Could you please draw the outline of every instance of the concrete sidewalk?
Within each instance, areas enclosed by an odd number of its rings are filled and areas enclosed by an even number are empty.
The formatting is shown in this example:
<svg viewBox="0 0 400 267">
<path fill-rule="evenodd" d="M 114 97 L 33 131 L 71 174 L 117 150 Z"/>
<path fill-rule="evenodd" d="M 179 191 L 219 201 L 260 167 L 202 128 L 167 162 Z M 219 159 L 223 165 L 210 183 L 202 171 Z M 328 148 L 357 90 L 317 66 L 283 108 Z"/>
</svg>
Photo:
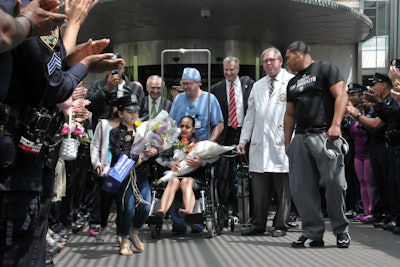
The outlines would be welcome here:
<svg viewBox="0 0 400 267">
<path fill-rule="evenodd" d="M 94 238 L 87 235 L 87 226 L 84 231 L 72 237 L 69 244 L 58 254 L 54 258 L 55 267 L 78 267 L 83 266 L 87 267 L 126 266 L 174 266 L 178 267 L 231 266 L 329 266 L 395 267 L 400 266 L 400 237 L 386 231 L 374 228 L 370 225 L 352 222 L 350 227 L 351 245 L 349 249 L 336 249 L 336 239 L 330 230 L 330 225 L 327 220 L 327 231 L 324 237 L 325 247 L 313 249 L 294 249 L 290 247 L 290 243 L 296 240 L 302 232 L 298 229 L 293 229 L 284 237 L 275 238 L 267 235 L 241 237 L 241 225 L 236 225 L 233 233 L 227 227 L 222 235 L 207 239 L 205 234 L 188 234 L 181 236 L 176 235 L 170 231 L 171 227 L 167 220 L 163 227 L 160 239 L 151 239 L 150 230 L 146 225 L 141 232 L 141 236 L 145 245 L 145 251 L 141 253 L 136 253 L 131 257 L 119 256 L 114 230 L 110 229 L 103 245 L 96 244 Z"/>
</svg>

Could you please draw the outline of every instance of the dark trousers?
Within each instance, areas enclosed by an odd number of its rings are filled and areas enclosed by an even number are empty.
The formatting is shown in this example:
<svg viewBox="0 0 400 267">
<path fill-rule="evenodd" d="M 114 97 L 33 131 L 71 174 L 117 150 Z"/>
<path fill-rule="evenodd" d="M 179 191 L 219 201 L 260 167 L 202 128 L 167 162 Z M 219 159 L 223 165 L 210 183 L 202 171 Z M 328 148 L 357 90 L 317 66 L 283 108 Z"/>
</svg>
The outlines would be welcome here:
<svg viewBox="0 0 400 267">
<path fill-rule="evenodd" d="M 237 163 L 238 163 L 236 158 L 227 158 L 221 157 L 218 162 L 216 168 L 216 175 L 218 178 L 218 183 L 217 187 L 219 199 L 223 206 L 225 210 L 225 216 L 227 217 L 228 210 L 231 208 L 234 216 L 237 216 L 238 211 L 237 188 Z M 239 141 L 240 136 L 241 128 L 232 129 L 234 128 L 228 126 L 226 136 L 223 145 L 237 145 Z"/>
<path fill-rule="evenodd" d="M 89 227 L 96 227 L 100 226 L 101 222 L 101 218 L 100 220 L 101 214 L 101 190 L 102 182 L 100 178 L 96 176 L 96 181 L 93 187 L 93 193 L 92 202 L 90 206 L 89 223 Z"/>
<path fill-rule="evenodd" d="M 398 215 L 400 215 L 400 192 L 398 189 L 398 181 L 399 179 L 397 175 L 396 168 L 396 155 L 395 148 L 390 148 L 389 151 L 389 164 L 388 185 L 388 199 L 390 210 L 390 216 L 394 217 Z"/>
<path fill-rule="evenodd" d="M 390 209 L 389 205 L 388 194 L 388 188 L 389 166 L 389 155 L 388 150 L 383 142 L 371 142 L 370 155 L 371 177 L 371 187 L 373 202 L 373 207 L 372 214 L 376 217 L 380 217 L 385 214 L 387 215 Z"/>
<path fill-rule="evenodd" d="M 252 182 L 253 212 L 252 217 L 253 219 L 252 224 L 255 229 L 265 231 L 266 227 L 269 209 L 271 198 L 271 194 L 274 193 L 277 199 L 276 203 L 277 209 L 273 222 L 273 226 L 277 229 L 286 230 L 289 228 L 288 223 L 291 207 L 291 198 L 288 173 L 259 173 L 251 172 Z"/>
<path fill-rule="evenodd" d="M 88 164 L 87 160 L 89 153 L 88 147 L 84 145 L 80 145 L 78 155 L 76 160 L 70 161 L 65 161 L 65 166 L 67 175 L 66 184 L 66 195 L 62 202 L 62 207 L 61 222 L 66 226 L 70 227 L 72 222 L 76 221 L 78 214 L 82 209 L 85 189 L 87 178 L 87 172 Z"/>
<path fill-rule="evenodd" d="M 48 220 L 51 208 L 52 203 L 51 201 L 53 197 L 54 193 L 54 181 L 55 183 L 54 174 L 54 169 L 48 168 L 45 167 L 43 171 L 43 191 L 40 198 L 40 209 L 38 218 L 37 227 L 35 233 L 33 248 L 33 262 L 32 266 L 40 267 L 45 266 L 46 252 L 46 235 L 48 231 Z"/>
<path fill-rule="evenodd" d="M 0 192 L 0 266 L 31 266 L 33 257 L 33 247 L 35 233 L 40 207 L 39 197 L 40 193 L 31 191 L 23 191 L 19 192 Z"/>
</svg>

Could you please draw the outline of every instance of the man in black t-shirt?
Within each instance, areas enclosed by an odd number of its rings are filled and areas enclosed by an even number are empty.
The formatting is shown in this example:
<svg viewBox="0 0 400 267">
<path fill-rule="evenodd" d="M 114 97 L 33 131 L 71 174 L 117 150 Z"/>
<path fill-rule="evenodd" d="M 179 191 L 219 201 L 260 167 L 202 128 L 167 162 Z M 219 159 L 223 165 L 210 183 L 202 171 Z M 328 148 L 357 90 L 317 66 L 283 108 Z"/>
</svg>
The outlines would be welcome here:
<svg viewBox="0 0 400 267">
<path fill-rule="evenodd" d="M 345 215 L 345 194 L 347 186 L 344 173 L 344 155 L 348 149 L 348 145 L 343 143 L 340 126 L 344 116 L 348 99 L 345 83 L 342 75 L 339 70 L 334 64 L 327 62 L 314 61 L 311 56 L 309 46 L 301 41 L 296 41 L 288 46 L 286 53 L 287 64 L 291 71 L 297 73 L 289 82 L 287 88 L 287 104 L 284 121 L 285 146 L 289 159 L 289 177 L 292 196 L 302 220 L 303 233 L 298 240 L 292 243 L 292 247 L 299 248 L 320 247 L 324 246 L 323 236 L 325 231 L 325 224 L 321 209 L 320 185 L 325 189 L 326 206 L 333 232 L 337 238 L 337 248 L 347 248 L 350 244 L 350 237 L 348 233 L 349 222 Z M 331 149 L 324 149 L 328 144 Z M 293 130 L 295 133 L 292 139 Z"/>
</svg>

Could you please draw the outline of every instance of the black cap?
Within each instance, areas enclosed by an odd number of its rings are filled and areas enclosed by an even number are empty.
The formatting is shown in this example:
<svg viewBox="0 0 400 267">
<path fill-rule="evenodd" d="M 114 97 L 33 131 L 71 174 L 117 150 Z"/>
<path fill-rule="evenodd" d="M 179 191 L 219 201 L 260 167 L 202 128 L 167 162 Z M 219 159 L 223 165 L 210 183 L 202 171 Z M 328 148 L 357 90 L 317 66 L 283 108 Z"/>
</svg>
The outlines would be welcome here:
<svg viewBox="0 0 400 267">
<path fill-rule="evenodd" d="M 112 91 L 108 94 L 107 95 L 107 99 L 109 104 L 118 106 L 118 99 L 122 97 L 127 95 L 131 95 L 133 93 L 127 88 L 123 87 Z"/>
<path fill-rule="evenodd" d="M 372 81 L 373 85 L 374 84 L 377 82 L 382 82 L 386 83 L 391 87 L 392 87 L 392 83 L 390 79 L 387 74 L 381 73 L 375 73 L 374 77 Z"/>
<path fill-rule="evenodd" d="M 170 89 L 175 89 L 180 92 L 184 92 L 184 90 L 181 84 L 181 81 L 180 80 L 176 80 L 172 82 L 170 87 L 172 88 Z"/>
<path fill-rule="evenodd" d="M 359 92 L 363 92 L 369 89 L 366 88 L 368 87 L 355 83 L 350 83 L 348 86 L 348 94 Z"/>
<path fill-rule="evenodd" d="M 118 110 L 122 111 L 123 110 L 139 110 L 140 108 L 138 104 L 136 95 L 134 94 L 128 94 L 130 95 L 125 95 L 117 99 L 118 106 Z"/>
</svg>

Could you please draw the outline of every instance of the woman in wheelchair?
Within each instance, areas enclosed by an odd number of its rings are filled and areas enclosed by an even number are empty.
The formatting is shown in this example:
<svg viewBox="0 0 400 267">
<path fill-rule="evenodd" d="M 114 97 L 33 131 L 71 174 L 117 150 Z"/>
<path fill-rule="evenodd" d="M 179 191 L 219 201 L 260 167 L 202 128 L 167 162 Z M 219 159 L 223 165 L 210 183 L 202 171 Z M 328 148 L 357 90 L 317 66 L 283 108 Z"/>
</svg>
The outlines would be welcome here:
<svg viewBox="0 0 400 267">
<path fill-rule="evenodd" d="M 194 190 L 195 190 L 201 187 L 205 184 L 205 170 L 202 166 L 202 160 L 197 156 L 192 159 L 186 158 L 187 165 L 191 167 L 198 167 L 196 170 L 181 177 L 175 177 L 169 180 L 161 198 L 160 208 L 155 215 L 163 219 L 171 206 L 177 191 L 181 189 L 184 208 L 178 211 L 180 216 L 183 217 L 193 212 L 195 204 L 195 197 Z M 181 160 L 174 159 L 174 151 L 179 149 L 188 154 L 196 141 L 194 134 L 195 130 L 195 119 L 189 116 L 184 116 L 180 122 L 180 129 L 181 131 L 178 144 L 170 149 L 160 153 L 161 160 L 158 161 L 161 165 L 169 168 L 174 171 L 178 171 Z"/>
</svg>

